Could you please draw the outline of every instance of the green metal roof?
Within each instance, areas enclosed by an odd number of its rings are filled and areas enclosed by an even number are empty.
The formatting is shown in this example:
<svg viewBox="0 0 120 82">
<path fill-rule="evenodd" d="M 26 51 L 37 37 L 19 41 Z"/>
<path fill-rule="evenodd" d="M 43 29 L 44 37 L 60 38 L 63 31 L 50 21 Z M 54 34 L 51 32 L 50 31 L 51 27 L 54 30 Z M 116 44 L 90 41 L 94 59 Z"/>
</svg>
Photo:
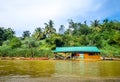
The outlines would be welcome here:
<svg viewBox="0 0 120 82">
<path fill-rule="evenodd" d="M 100 51 L 97 47 L 91 46 L 88 46 L 84 47 L 56 47 L 56 49 L 52 52 L 100 52 Z"/>
</svg>

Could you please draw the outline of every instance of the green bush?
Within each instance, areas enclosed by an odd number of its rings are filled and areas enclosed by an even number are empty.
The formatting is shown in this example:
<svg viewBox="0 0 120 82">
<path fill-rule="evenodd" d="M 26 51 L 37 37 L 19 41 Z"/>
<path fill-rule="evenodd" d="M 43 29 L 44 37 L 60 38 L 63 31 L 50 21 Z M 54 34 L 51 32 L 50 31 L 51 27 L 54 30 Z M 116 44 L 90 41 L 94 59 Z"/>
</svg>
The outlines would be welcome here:
<svg viewBox="0 0 120 82">
<path fill-rule="evenodd" d="M 9 46 L 12 48 L 17 48 L 21 46 L 21 42 L 19 38 L 15 37 L 13 37 L 10 41 Z"/>
<path fill-rule="evenodd" d="M 0 56 L 4 57 L 9 56 L 9 51 L 13 50 L 8 46 L 1 46 L 0 49 Z"/>
</svg>

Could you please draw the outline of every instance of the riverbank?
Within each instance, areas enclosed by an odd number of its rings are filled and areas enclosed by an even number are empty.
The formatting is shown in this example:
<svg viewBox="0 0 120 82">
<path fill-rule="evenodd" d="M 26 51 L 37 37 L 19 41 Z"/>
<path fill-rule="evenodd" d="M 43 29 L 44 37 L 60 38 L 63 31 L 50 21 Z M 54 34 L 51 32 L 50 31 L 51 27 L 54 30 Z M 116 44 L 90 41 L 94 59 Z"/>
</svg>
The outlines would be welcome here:
<svg viewBox="0 0 120 82">
<path fill-rule="evenodd" d="M 54 58 L 42 57 L 36 57 L 32 58 L 28 57 L 0 57 L 0 60 L 56 60 Z M 108 58 L 104 59 L 102 58 L 98 60 L 113 60 L 120 61 L 120 58 L 111 58 L 113 59 Z M 99 61 L 95 59 L 79 59 L 81 60 L 85 60 L 89 61 L 94 60 Z M 73 60 L 75 60 L 74 58 Z M 76 58 L 76 60 L 77 60 L 77 59 Z M 79 60 L 78 59 L 78 61 L 79 61 Z"/>
<path fill-rule="evenodd" d="M 5 77 L 0 77 L 0 82 L 120 82 L 120 78 L 107 78 L 93 77 L 44 77 L 34 78 L 30 78 L 26 76 L 3 76 Z"/>
<path fill-rule="evenodd" d="M 0 57 L 0 60 L 49 60 L 49 58 L 45 57 L 34 58 L 30 58 L 20 57 Z"/>
</svg>

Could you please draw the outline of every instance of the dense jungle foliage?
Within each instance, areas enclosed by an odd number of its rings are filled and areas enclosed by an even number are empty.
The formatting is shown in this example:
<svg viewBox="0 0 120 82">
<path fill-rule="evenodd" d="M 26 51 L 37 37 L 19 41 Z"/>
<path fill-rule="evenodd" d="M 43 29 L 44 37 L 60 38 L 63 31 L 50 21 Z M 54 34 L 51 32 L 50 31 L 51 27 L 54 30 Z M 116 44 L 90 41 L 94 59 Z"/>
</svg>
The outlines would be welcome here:
<svg viewBox="0 0 120 82">
<path fill-rule="evenodd" d="M 64 25 L 60 25 L 58 34 L 54 26 L 54 22 L 51 20 L 50 19 L 48 23 L 44 23 L 45 27 L 43 28 L 39 27 L 35 28 L 34 32 L 32 33 L 31 34 L 29 30 L 24 31 L 22 35 L 22 37 L 18 37 L 15 35 L 15 31 L 13 29 L 4 27 L 0 27 L 0 56 L 3 57 L 8 57 L 6 56 L 13 57 L 52 57 L 53 55 L 52 50 L 56 49 L 55 48 L 55 47 L 72 46 L 97 46 L 101 51 L 101 55 L 104 56 L 120 57 L 120 22 L 118 21 L 110 21 L 107 19 L 106 19 L 101 22 L 98 20 L 91 21 L 91 24 L 89 25 L 88 26 L 85 20 L 84 23 L 76 22 L 72 21 L 74 20 L 69 20 L 68 23 L 69 24 L 68 27 L 64 28 L 66 27 Z"/>
</svg>

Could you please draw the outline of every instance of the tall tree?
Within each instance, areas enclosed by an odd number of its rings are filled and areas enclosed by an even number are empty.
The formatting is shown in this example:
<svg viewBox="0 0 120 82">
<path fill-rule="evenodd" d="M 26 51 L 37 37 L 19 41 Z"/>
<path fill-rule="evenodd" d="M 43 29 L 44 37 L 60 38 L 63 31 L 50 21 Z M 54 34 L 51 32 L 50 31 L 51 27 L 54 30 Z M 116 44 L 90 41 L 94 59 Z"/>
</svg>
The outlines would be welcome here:
<svg viewBox="0 0 120 82">
<path fill-rule="evenodd" d="M 76 27 L 72 19 L 69 19 L 68 21 L 69 25 L 67 30 L 69 35 L 71 36 L 73 33 L 73 29 L 77 28 Z"/>
<path fill-rule="evenodd" d="M 39 27 L 37 29 L 36 27 L 34 34 L 33 35 L 36 39 L 37 40 L 41 40 L 39 39 L 43 38 L 43 29 Z"/>
<path fill-rule="evenodd" d="M 47 37 L 48 37 L 52 36 L 50 35 L 56 32 L 56 30 L 53 25 L 54 25 L 53 21 L 51 20 L 50 19 L 48 23 L 43 23 L 45 24 L 45 28 L 44 32 Z"/>
<path fill-rule="evenodd" d="M 4 30 L 4 35 L 3 36 L 5 40 L 10 39 L 14 37 L 15 31 L 14 31 L 10 28 L 8 28 Z"/>
<path fill-rule="evenodd" d="M 80 24 L 80 28 L 77 30 L 75 31 L 79 31 L 77 32 L 81 35 L 85 35 L 90 34 L 90 28 L 85 24 Z"/>
<path fill-rule="evenodd" d="M 100 30 L 100 23 L 99 22 L 101 21 L 97 20 L 93 20 L 95 21 L 91 21 L 91 25 L 92 29 L 90 29 L 94 32 L 100 32 L 101 28 Z"/>
<path fill-rule="evenodd" d="M 23 35 L 24 40 L 26 37 L 30 37 L 30 33 L 31 35 L 30 31 L 24 31 L 22 37 Z"/>
<path fill-rule="evenodd" d="M 3 40 L 4 28 L 2 27 L 0 27 L 0 47 L 2 44 Z"/>
<path fill-rule="evenodd" d="M 4 27 L 0 27 L 0 45 L 2 45 L 2 42 L 7 40 L 13 38 L 13 37 L 15 33 L 11 28 L 9 28 L 5 29 Z"/>
<path fill-rule="evenodd" d="M 60 25 L 59 32 L 59 34 L 64 34 L 65 30 L 65 29 L 64 25 Z"/>
<path fill-rule="evenodd" d="M 95 21 L 91 21 L 91 26 L 94 27 L 99 27 L 100 23 L 99 22 L 101 21 L 97 20 L 93 20 Z"/>
</svg>

